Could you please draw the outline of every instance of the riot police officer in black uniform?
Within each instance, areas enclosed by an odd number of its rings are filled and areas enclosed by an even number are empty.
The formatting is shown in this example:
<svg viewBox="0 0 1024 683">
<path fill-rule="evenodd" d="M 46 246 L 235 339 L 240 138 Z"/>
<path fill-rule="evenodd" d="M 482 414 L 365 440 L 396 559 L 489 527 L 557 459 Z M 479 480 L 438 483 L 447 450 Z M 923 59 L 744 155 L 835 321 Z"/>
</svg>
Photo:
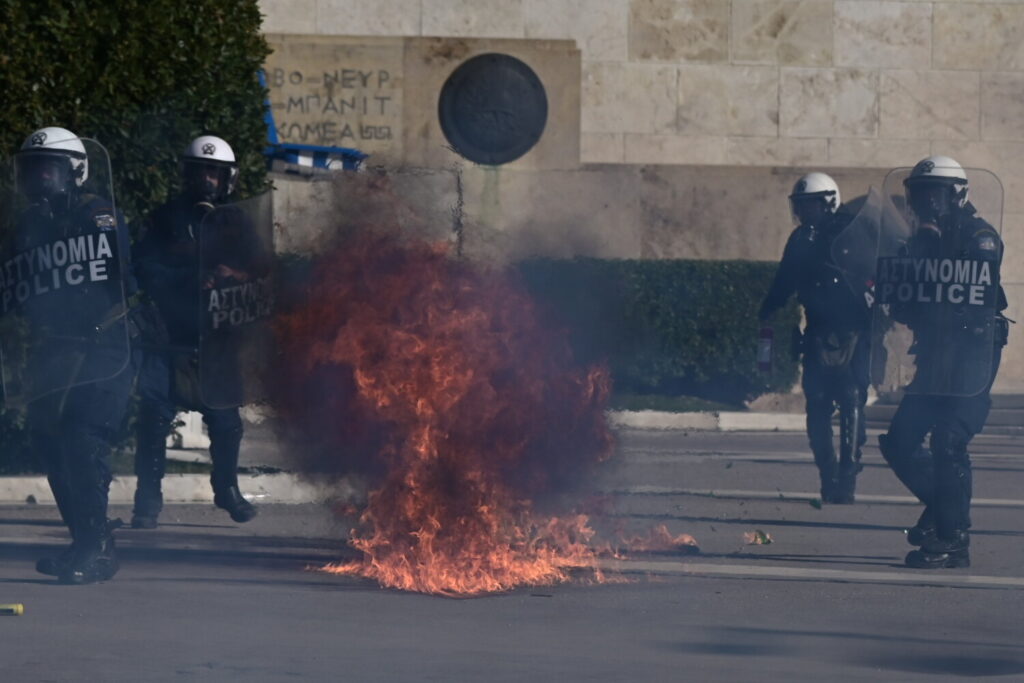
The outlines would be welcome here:
<svg viewBox="0 0 1024 683">
<path fill-rule="evenodd" d="M 904 181 L 906 197 L 917 227 L 899 250 L 900 256 L 925 262 L 946 260 L 971 265 L 975 273 L 985 272 L 980 280 L 991 293 L 991 302 L 982 302 L 984 289 L 977 289 L 975 304 L 945 305 L 935 303 L 935 293 L 889 304 L 892 319 L 912 330 L 915 373 L 886 434 L 880 436 L 880 450 L 896 475 L 926 506 L 917 524 L 908 531 L 908 542 L 921 548 L 907 554 L 906 565 L 916 568 L 949 568 L 969 566 L 969 537 L 972 476 L 968 448 L 971 438 L 983 428 L 991 405 L 990 390 L 998 370 L 1002 347 L 1006 344 L 1008 325 L 1001 312 L 1008 306 L 998 277 L 1003 248 L 998 232 L 980 216 L 968 199 L 968 178 L 962 167 L 953 159 L 935 155 L 919 162 Z M 929 448 L 923 447 L 924 437 L 931 433 Z"/>
<path fill-rule="evenodd" d="M 66 129 L 48 126 L 31 134 L 15 157 L 17 190 L 28 202 L 16 219 L 13 251 L 36 261 L 31 296 L 25 279 L 19 315 L 27 327 L 30 340 L 23 367 L 26 380 L 20 388 L 27 402 L 27 424 L 33 448 L 45 460 L 50 484 L 57 506 L 73 540 L 69 548 L 57 556 L 40 559 L 36 570 L 72 585 L 111 579 L 119 568 L 107 515 L 108 494 L 111 477 L 108 459 L 114 437 L 122 426 L 135 369 L 130 350 L 125 295 L 136 291 L 129 267 L 128 234 L 123 216 L 115 210 L 111 198 L 86 192 L 84 186 L 90 172 L 90 159 L 82 140 Z M 20 387 L 5 387 L 9 401 Z M 77 257 L 69 252 L 77 246 Z"/>
<path fill-rule="evenodd" d="M 870 341 L 869 336 L 870 318 L 867 303 L 862 295 L 852 290 L 834 262 L 832 250 L 834 240 L 853 219 L 841 206 L 839 188 L 827 174 L 815 172 L 798 179 L 789 198 L 798 227 L 791 234 L 771 287 L 761 306 L 759 317 L 764 322 L 795 293 L 806 312 L 806 324 L 802 339 L 803 389 L 806 398 L 807 434 L 820 477 L 821 499 L 825 503 L 853 504 L 862 446 L 866 438 L 863 415 L 868 383 Z M 831 420 L 837 404 L 840 411 L 841 428 L 839 457 L 837 462 Z"/>
<path fill-rule="evenodd" d="M 161 483 L 165 469 L 167 436 L 178 407 L 201 411 L 208 429 L 213 470 L 211 478 L 215 505 L 227 511 L 235 522 L 248 522 L 258 512 L 242 495 L 238 487 L 237 469 L 243 426 L 238 407 L 221 408 L 205 405 L 199 391 L 198 363 L 200 287 L 209 287 L 216 278 L 230 277 L 243 282 L 247 276 L 224 261 L 211 273 L 200 273 L 199 232 L 204 219 L 233 192 L 238 172 L 234 154 L 227 142 L 218 137 L 206 135 L 193 139 L 182 160 L 183 193 L 156 209 L 149 220 L 135 256 L 140 285 L 159 310 L 166 329 L 163 339 L 150 339 L 146 345 L 138 389 L 141 402 L 137 429 L 136 472 L 138 480 L 132 522 L 134 528 L 155 528 L 163 501 Z M 243 245 L 236 243 L 233 248 L 242 249 Z"/>
</svg>

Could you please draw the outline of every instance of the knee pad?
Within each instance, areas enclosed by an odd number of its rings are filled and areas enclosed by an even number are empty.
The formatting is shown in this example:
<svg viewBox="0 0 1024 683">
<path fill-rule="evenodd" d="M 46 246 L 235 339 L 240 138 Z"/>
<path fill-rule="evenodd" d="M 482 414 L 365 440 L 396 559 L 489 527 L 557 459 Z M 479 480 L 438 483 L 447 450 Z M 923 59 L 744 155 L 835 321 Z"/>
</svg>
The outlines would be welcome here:
<svg viewBox="0 0 1024 683">
<path fill-rule="evenodd" d="M 937 462 L 947 463 L 958 468 L 970 466 L 969 455 L 967 448 L 969 443 L 967 439 L 943 429 L 932 432 L 931 449 Z"/>
</svg>

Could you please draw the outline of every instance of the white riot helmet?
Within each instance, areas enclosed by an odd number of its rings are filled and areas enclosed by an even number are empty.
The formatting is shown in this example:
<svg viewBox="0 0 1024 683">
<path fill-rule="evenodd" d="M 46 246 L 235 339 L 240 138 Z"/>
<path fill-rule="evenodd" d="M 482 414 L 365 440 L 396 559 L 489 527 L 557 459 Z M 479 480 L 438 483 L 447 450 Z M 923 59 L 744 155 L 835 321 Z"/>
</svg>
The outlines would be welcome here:
<svg viewBox="0 0 1024 683">
<path fill-rule="evenodd" d="M 835 213 L 841 205 L 841 195 L 837 184 L 829 175 L 819 172 L 812 172 L 801 177 L 794 185 L 792 192 L 789 197 L 791 201 L 804 198 L 822 197 L 825 201 L 826 207 L 829 213 Z"/>
<path fill-rule="evenodd" d="M 841 205 L 841 195 L 837 184 L 829 175 L 819 172 L 812 172 L 801 177 L 795 184 L 789 197 L 792 213 L 797 222 L 801 224 L 813 224 L 825 216 L 835 214 Z"/>
<path fill-rule="evenodd" d="M 908 203 L 916 215 L 923 221 L 935 220 L 965 206 L 968 201 L 968 179 L 962 166 L 951 157 L 939 155 L 933 155 L 919 161 L 904 181 Z"/>
<path fill-rule="evenodd" d="M 206 202 L 217 202 L 225 200 L 235 189 L 239 172 L 234 153 L 229 144 L 221 138 L 210 135 L 203 135 L 192 140 L 182 158 L 182 175 L 186 191 L 199 201 Z"/>
<path fill-rule="evenodd" d="M 88 177 L 88 159 L 85 146 L 77 135 L 66 129 L 58 127 L 45 127 L 34 132 L 26 138 L 19 151 L 15 153 L 15 170 L 18 189 L 31 198 L 48 199 L 67 194 L 83 185 Z"/>
</svg>

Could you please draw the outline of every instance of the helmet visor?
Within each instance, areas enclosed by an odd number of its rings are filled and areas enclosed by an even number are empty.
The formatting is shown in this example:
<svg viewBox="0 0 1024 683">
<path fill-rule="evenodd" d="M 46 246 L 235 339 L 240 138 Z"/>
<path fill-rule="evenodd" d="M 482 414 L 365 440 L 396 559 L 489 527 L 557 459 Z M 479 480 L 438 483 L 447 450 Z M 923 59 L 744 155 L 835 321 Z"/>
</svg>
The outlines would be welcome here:
<svg viewBox="0 0 1024 683">
<path fill-rule="evenodd" d="M 930 182 L 919 182 L 907 183 L 906 192 L 908 203 L 911 209 L 918 218 L 923 221 L 934 221 L 950 213 L 956 202 L 956 189 L 951 183 L 938 181 Z"/>
<path fill-rule="evenodd" d="M 793 216 L 799 225 L 820 226 L 830 211 L 829 200 L 825 195 L 795 195 L 790 198 Z"/>
<path fill-rule="evenodd" d="M 15 157 L 15 168 L 18 190 L 29 198 L 35 199 L 51 197 L 68 192 L 73 182 L 73 171 L 69 157 L 59 154 L 33 153 L 35 154 L 20 154 Z"/>
<path fill-rule="evenodd" d="M 185 191 L 195 199 L 201 201 L 216 201 L 225 198 L 230 190 L 229 186 L 231 174 L 231 168 L 228 164 L 210 162 L 201 160 L 186 159 L 183 163 L 183 183 Z"/>
</svg>

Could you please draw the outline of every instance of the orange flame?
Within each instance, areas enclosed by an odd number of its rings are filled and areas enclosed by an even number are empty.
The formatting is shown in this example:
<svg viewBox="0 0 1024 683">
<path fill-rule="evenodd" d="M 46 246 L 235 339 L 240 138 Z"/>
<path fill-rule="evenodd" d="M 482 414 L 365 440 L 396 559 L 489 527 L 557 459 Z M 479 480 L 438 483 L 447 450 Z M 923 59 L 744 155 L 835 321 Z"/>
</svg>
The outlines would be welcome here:
<svg viewBox="0 0 1024 683">
<path fill-rule="evenodd" d="M 611 453 L 612 439 L 604 417 L 610 381 L 605 368 L 576 369 L 565 335 L 553 332 L 541 323 L 532 300 L 508 272 L 485 269 L 450 257 L 445 246 L 403 242 L 394 236 L 362 234 L 320 260 L 312 275 L 310 289 L 300 308 L 281 317 L 278 330 L 285 361 L 279 413 L 313 440 L 306 458 L 323 472 L 332 458 L 375 473 L 375 484 L 349 543 L 363 555 L 357 562 L 325 566 L 326 571 L 371 577 L 385 586 L 437 594 L 472 594 L 568 580 L 573 568 L 586 567 L 597 573 L 587 516 L 542 516 L 535 501 L 562 491 Z"/>
<path fill-rule="evenodd" d="M 628 537 L 623 537 L 621 544 L 625 550 L 636 552 L 659 552 L 674 551 L 695 554 L 699 551 L 698 543 L 692 535 L 684 533 L 677 535 L 672 534 L 665 524 L 659 524 L 643 535 Z"/>
</svg>

